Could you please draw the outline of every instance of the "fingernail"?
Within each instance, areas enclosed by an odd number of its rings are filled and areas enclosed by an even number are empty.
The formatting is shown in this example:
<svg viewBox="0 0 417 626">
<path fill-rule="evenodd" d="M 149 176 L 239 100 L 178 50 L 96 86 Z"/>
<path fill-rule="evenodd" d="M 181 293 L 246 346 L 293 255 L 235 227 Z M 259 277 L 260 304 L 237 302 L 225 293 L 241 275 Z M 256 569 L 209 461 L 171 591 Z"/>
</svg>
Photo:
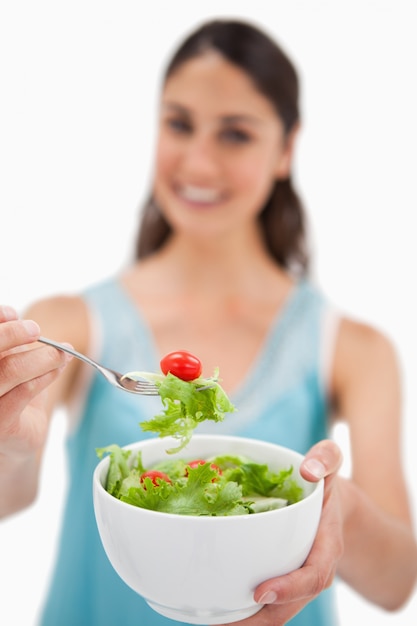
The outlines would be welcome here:
<svg viewBox="0 0 417 626">
<path fill-rule="evenodd" d="M 63 352 L 64 356 L 65 354 L 66 363 L 73 359 L 73 355 L 67 352 Z M 71 350 L 74 350 L 73 346 L 69 343 L 65 342 L 62 342 L 62 345 L 65 346 Z"/>
<path fill-rule="evenodd" d="M 24 320 L 22 323 L 28 334 L 30 336 L 34 337 L 39 335 L 40 333 L 40 329 L 38 324 L 32 320 Z"/>
<path fill-rule="evenodd" d="M 310 459 L 305 461 L 303 465 L 305 470 L 306 468 L 308 472 L 318 479 L 322 479 L 326 474 L 326 469 L 322 463 L 316 459 Z"/>
<path fill-rule="evenodd" d="M 7 305 L 4 305 L 0 307 L 1 314 L 4 320 L 5 321 L 9 321 L 17 319 L 17 314 L 15 310 L 11 307 Z"/>
<path fill-rule="evenodd" d="M 273 591 L 271 590 L 264 593 L 259 600 L 260 605 L 261 604 L 271 604 L 275 603 L 277 599 L 277 594 Z"/>
</svg>

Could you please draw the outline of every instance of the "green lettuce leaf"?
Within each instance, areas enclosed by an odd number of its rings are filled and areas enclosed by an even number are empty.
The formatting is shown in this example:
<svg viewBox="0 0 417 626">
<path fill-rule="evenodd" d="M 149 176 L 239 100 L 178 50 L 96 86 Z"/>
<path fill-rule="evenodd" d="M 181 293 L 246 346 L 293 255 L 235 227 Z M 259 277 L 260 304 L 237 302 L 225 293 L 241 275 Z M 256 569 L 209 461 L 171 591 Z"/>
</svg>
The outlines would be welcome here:
<svg viewBox="0 0 417 626">
<path fill-rule="evenodd" d="M 96 449 L 97 456 L 101 458 L 106 454 L 110 454 L 109 470 L 108 471 L 105 487 L 108 492 L 117 497 L 119 492 L 120 486 L 124 478 L 130 475 L 130 468 L 127 461 L 130 455 L 130 451 L 122 450 L 117 444 L 113 444 L 106 447 Z"/>
<path fill-rule="evenodd" d="M 123 481 L 120 490 L 119 498 L 123 501 L 132 505 L 156 511 L 176 514 L 206 516 L 249 514 L 249 505 L 241 501 L 242 493 L 241 488 L 234 482 L 212 482 L 218 475 L 216 471 L 210 468 L 209 463 L 188 469 L 188 476 L 186 480 L 173 483 L 161 482 L 155 486 L 150 478 L 147 478 L 140 484 L 140 475 L 136 472 Z"/>
<path fill-rule="evenodd" d="M 243 496 L 248 497 L 258 496 L 271 497 L 285 500 L 290 504 L 297 502 L 303 498 L 303 489 L 296 480 L 292 477 L 293 471 L 292 467 L 278 471 L 280 472 L 272 472 L 267 465 L 249 462 L 242 457 L 219 456 L 209 460 L 221 468 L 226 479 L 235 482 L 241 486 Z"/>
<path fill-rule="evenodd" d="M 202 421 L 209 420 L 217 422 L 222 421 L 227 413 L 235 412 L 235 408 L 217 380 L 216 375 L 211 379 L 201 378 L 190 381 L 184 381 L 170 373 L 166 376 L 152 375 L 152 381 L 157 385 L 163 406 L 163 411 L 152 418 L 140 423 L 142 430 L 157 433 L 159 437 L 172 437 L 178 440 L 179 445 L 166 451 L 170 453 L 176 452 L 185 447 L 190 440 L 194 430 Z M 143 378 L 146 373 L 135 373 Z"/>
</svg>

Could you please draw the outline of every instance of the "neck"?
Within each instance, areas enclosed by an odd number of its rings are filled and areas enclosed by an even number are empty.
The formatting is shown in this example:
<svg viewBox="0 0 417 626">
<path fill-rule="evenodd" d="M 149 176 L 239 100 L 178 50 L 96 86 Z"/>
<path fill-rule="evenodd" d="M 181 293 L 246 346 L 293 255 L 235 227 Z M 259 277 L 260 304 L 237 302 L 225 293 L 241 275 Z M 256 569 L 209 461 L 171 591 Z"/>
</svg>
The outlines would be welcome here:
<svg viewBox="0 0 417 626">
<path fill-rule="evenodd" d="M 158 255 L 160 260 L 166 267 L 170 267 L 172 273 L 192 288 L 199 285 L 213 285 L 218 292 L 224 284 L 228 289 L 237 288 L 267 270 L 274 272 L 278 271 L 278 267 L 267 251 L 261 234 L 258 229 L 252 229 L 232 237 L 212 238 L 193 240 L 188 237 L 173 235 Z"/>
</svg>

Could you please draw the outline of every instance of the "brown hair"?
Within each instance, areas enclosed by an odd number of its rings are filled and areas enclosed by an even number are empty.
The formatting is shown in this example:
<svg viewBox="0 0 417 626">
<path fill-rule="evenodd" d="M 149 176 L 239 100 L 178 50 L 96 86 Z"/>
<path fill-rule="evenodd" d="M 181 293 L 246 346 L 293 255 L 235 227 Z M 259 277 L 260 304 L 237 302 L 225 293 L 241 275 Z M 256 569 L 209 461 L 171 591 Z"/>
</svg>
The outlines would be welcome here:
<svg viewBox="0 0 417 626">
<path fill-rule="evenodd" d="M 250 24 L 236 21 L 223 21 L 215 20 L 205 24 L 188 37 L 177 50 L 167 67 L 164 78 L 164 82 L 184 63 L 210 50 L 215 50 L 250 76 L 259 91 L 269 99 L 283 123 L 287 138 L 299 121 L 299 85 L 296 71 L 287 56 L 271 38 Z M 304 211 L 300 200 L 292 185 L 291 178 L 276 181 L 271 194 L 259 217 L 267 248 L 281 267 L 305 274 L 308 268 L 308 256 L 306 246 L 306 230 Z M 139 260 L 151 254 L 162 246 L 173 231 L 151 197 L 144 208 L 137 241 L 136 256 Z"/>
</svg>

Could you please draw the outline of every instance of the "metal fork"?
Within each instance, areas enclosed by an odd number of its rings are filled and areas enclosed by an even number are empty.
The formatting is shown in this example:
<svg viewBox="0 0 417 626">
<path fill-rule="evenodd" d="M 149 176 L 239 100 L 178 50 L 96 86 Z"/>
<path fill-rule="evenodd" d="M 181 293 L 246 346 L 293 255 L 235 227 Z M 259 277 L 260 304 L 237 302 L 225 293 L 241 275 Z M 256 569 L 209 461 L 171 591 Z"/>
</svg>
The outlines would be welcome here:
<svg viewBox="0 0 417 626">
<path fill-rule="evenodd" d="M 64 345 L 44 337 L 39 337 L 38 341 L 52 346 L 60 350 L 68 353 L 92 366 L 102 374 L 106 379 L 110 383 L 116 387 L 128 392 L 141 395 L 158 395 L 158 389 L 154 384 L 144 379 L 136 380 L 108 368 L 104 367 L 86 356 Z"/>
</svg>

